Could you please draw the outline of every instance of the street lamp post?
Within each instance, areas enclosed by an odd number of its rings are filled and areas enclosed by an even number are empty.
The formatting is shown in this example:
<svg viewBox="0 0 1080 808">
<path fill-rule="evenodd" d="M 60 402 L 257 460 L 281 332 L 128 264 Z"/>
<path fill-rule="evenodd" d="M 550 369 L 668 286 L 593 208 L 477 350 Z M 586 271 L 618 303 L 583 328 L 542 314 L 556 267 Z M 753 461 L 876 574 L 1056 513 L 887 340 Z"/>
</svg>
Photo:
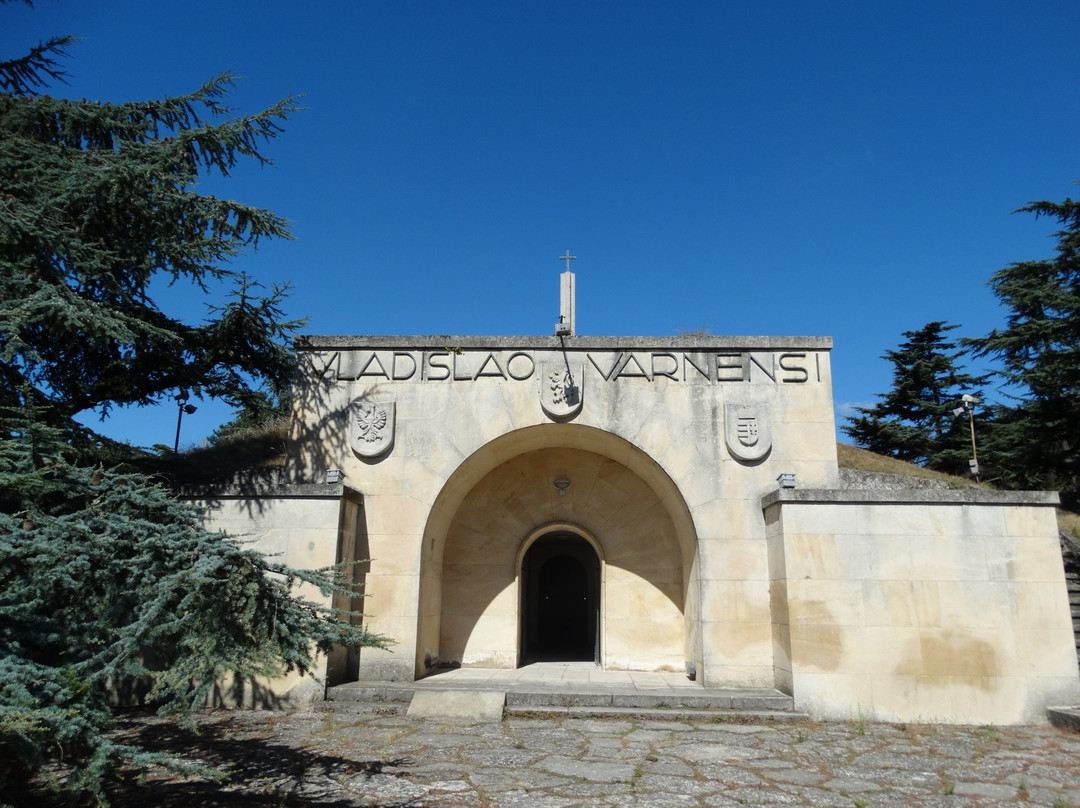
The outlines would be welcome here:
<svg viewBox="0 0 1080 808">
<path fill-rule="evenodd" d="M 175 397 L 178 405 L 178 417 L 174 447 L 174 454 L 178 454 L 182 418 L 185 413 L 189 415 L 193 414 L 197 410 L 196 406 L 187 403 L 188 399 L 186 395 L 181 394 Z"/>
<path fill-rule="evenodd" d="M 953 410 L 954 416 L 959 416 L 966 412 L 969 418 L 969 424 L 972 448 L 972 457 L 969 463 L 970 470 L 978 483 L 980 470 L 979 467 L 977 454 L 973 415 L 975 406 L 980 402 L 979 398 L 968 394 L 964 394 L 961 399 L 961 405 Z"/>
</svg>

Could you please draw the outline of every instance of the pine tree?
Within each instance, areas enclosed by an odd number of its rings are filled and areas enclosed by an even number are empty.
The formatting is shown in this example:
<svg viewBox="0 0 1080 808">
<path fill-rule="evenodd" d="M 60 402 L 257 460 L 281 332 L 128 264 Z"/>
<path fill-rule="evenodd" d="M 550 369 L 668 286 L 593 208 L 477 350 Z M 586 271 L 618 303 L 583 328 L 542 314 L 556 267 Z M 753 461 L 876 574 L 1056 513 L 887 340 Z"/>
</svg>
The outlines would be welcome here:
<svg viewBox="0 0 1080 808">
<path fill-rule="evenodd" d="M 304 581 L 323 593 L 352 592 L 344 577 L 332 571 L 312 572 L 289 569 L 204 528 L 199 514 L 144 476 L 71 463 L 63 433 L 26 418 L 26 413 L 0 410 L 0 798 L 52 759 L 74 768 L 64 788 L 74 794 L 84 790 L 102 799 L 102 779 L 118 761 L 163 762 L 137 748 L 119 746 L 105 734 L 113 718 L 106 699 L 107 686 L 139 679 L 153 684 L 146 697 L 167 713 L 186 713 L 203 705 L 211 688 L 228 675 L 252 676 L 313 669 L 317 652 L 327 652 L 334 644 L 385 646 L 386 640 L 349 621 L 349 616 L 296 597 L 295 586 Z"/>
<path fill-rule="evenodd" d="M 850 417 L 842 429 L 858 446 L 932 469 L 954 474 L 963 474 L 969 471 L 968 461 L 972 453 L 967 418 L 957 418 L 953 413 L 963 394 L 975 394 L 987 379 L 965 373 L 959 364 L 956 344 L 947 340 L 945 334 L 958 326 L 936 320 L 915 331 L 903 332 L 904 343 L 882 356 L 893 365 L 893 388 L 887 393 L 879 394 L 880 402 L 869 408 L 856 408 L 857 417 Z"/>
<path fill-rule="evenodd" d="M 313 668 L 315 655 L 333 646 L 386 644 L 343 614 L 297 597 L 296 587 L 303 582 L 323 592 L 355 593 L 336 571 L 309 572 L 285 568 L 204 527 L 201 517 L 146 476 L 103 463 L 105 443 L 74 423 L 79 412 L 145 404 L 180 393 L 224 398 L 248 413 L 272 407 L 272 398 L 287 389 L 294 360 L 285 341 L 297 324 L 283 319 L 281 287 L 260 296 L 256 282 L 227 268 L 228 259 L 265 238 L 289 237 L 284 219 L 266 210 L 196 193 L 196 181 L 210 172 L 225 175 L 242 158 L 268 162 L 259 149 L 295 107 L 289 99 L 253 116 L 230 118 L 221 101 L 233 79 L 220 76 L 187 97 L 117 104 L 66 100 L 37 93 L 63 74 L 57 64 L 71 38 L 49 40 L 21 58 L 0 63 L 0 802 L 10 798 L 15 784 L 55 760 L 73 768 L 61 787 L 102 798 L 102 780 L 120 759 L 146 764 L 157 757 L 110 740 L 106 686 L 139 678 L 151 683 L 149 698 L 165 711 L 184 713 L 203 704 L 209 688 L 230 672 L 242 677 Z M 233 283 L 232 295 L 203 322 L 188 323 L 163 311 L 154 298 L 155 282 L 190 282 L 208 292 L 215 279 Z"/>
<path fill-rule="evenodd" d="M 1015 486 L 1058 489 L 1067 503 L 1075 504 L 1080 498 L 1080 298 L 1080 202 L 1067 199 L 1062 203 L 1035 202 L 1019 210 L 1055 219 L 1063 228 L 1055 233 L 1058 253 L 1050 259 L 1015 263 L 994 273 L 988 285 L 1009 311 L 1004 328 L 964 342 L 976 355 L 996 358 L 1002 364 L 998 375 L 1012 392 L 1014 403 L 1003 406 L 1001 421 L 992 436 L 1007 482 Z"/>
<path fill-rule="evenodd" d="M 290 98 L 254 115 L 233 118 L 222 102 L 234 79 L 227 74 L 216 78 L 188 96 L 124 103 L 77 101 L 36 94 L 38 87 L 59 74 L 55 59 L 71 41 L 63 37 L 42 45 L 26 57 L 0 64 L 0 196 L 0 403 L 11 406 L 23 400 L 50 411 L 55 423 L 90 409 L 106 414 L 115 406 L 150 404 L 180 394 L 221 398 L 238 407 L 260 406 L 267 390 L 277 394 L 289 386 L 293 365 L 288 339 L 300 323 L 283 319 L 281 305 L 287 289 L 277 286 L 260 296 L 258 283 L 228 268 L 228 259 L 268 238 L 290 238 L 286 220 L 267 210 L 197 192 L 197 180 L 215 172 L 226 177 L 241 158 L 269 164 L 259 146 L 280 133 L 283 120 L 297 108 Z M 162 310 L 153 295 L 171 283 L 191 283 L 207 292 L 217 281 L 233 285 L 233 292 L 205 321 L 187 322 Z"/>
</svg>

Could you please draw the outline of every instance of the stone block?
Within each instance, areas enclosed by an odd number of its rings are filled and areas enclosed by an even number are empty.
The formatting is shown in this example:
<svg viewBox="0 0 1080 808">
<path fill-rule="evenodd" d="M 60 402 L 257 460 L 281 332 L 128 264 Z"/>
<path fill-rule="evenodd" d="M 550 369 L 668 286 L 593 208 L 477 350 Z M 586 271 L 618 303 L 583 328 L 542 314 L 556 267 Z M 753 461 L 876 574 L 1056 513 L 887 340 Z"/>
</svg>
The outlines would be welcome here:
<svg viewBox="0 0 1080 808">
<path fill-rule="evenodd" d="M 284 559 L 287 564 L 298 569 L 318 569 L 331 566 L 337 562 L 337 543 L 338 535 L 336 529 L 320 529 L 304 528 L 290 530 Z"/>
<path fill-rule="evenodd" d="M 766 623 L 775 618 L 770 607 L 770 582 L 766 580 L 702 580 L 702 603 L 703 612 L 710 620 L 727 622 Z"/>
<path fill-rule="evenodd" d="M 1046 537 L 1056 535 L 1058 527 L 1056 513 L 1053 508 L 1034 508 L 1015 505 L 1011 505 L 1001 508 L 1005 524 L 1005 534 L 1012 537 Z"/>
<path fill-rule="evenodd" d="M 711 666 L 733 667 L 731 666 L 757 666 L 766 667 L 771 671 L 773 662 L 772 653 L 772 627 L 770 623 L 743 623 L 706 620 L 703 624 L 703 637 L 705 648 L 705 664 L 707 672 Z"/>
<path fill-rule="evenodd" d="M 421 535 L 424 531 L 429 509 L 424 503 L 410 497 L 374 495 L 365 497 L 365 509 L 369 534 L 378 534 Z"/>
<path fill-rule="evenodd" d="M 840 558 L 837 551 L 835 534 L 797 533 L 788 533 L 783 540 L 783 555 L 787 578 L 794 580 L 808 579 L 835 579 L 840 577 Z"/>
<path fill-rule="evenodd" d="M 424 718 L 444 718 L 497 721 L 502 719 L 506 696 L 505 692 L 485 691 L 438 690 L 417 690 L 414 694 L 407 712 L 408 717 L 419 719 Z"/>
<path fill-rule="evenodd" d="M 868 626 L 884 626 L 905 627 L 916 626 L 920 624 L 917 600 L 912 582 L 908 580 L 868 580 L 862 582 L 863 623 Z"/>
<path fill-rule="evenodd" d="M 722 661 L 706 658 L 705 663 L 704 676 L 699 674 L 699 679 L 709 688 L 770 688 L 774 686 L 775 678 L 774 669 L 771 664 L 728 664 Z"/>
<path fill-rule="evenodd" d="M 848 627 L 829 624 L 794 624 L 790 625 L 790 653 L 792 670 L 796 672 L 840 673 L 844 672 L 846 659 L 853 654 L 850 645 L 854 638 Z"/>
<path fill-rule="evenodd" d="M 1018 667 L 1023 676 L 1040 677 L 1063 678 L 1076 675 L 1078 663 L 1074 636 L 1071 627 L 1053 628 L 1030 628 L 1014 630 L 1011 644 L 1015 650 Z"/>
<path fill-rule="evenodd" d="M 791 624 L 830 626 L 860 625 L 864 623 L 862 581 L 799 579 L 788 581 L 787 586 L 788 607 Z"/>
<path fill-rule="evenodd" d="M 942 537 L 931 535 L 910 535 L 908 541 L 910 546 L 912 567 L 911 577 L 915 580 L 949 580 L 956 581 L 989 580 L 989 571 L 987 566 L 982 538 L 978 535 Z"/>
<path fill-rule="evenodd" d="M 989 629 L 921 628 L 919 636 L 920 651 L 922 662 L 920 673 L 930 676 L 972 678 L 994 678 L 1017 675 L 1015 639 L 1011 632 Z"/>
<path fill-rule="evenodd" d="M 1045 533 L 1038 536 L 1029 535 L 1019 536 L 990 535 L 981 537 L 989 576 L 992 580 L 1007 581 L 1051 582 L 1056 584 L 1062 581 L 1064 572 L 1060 545 L 1054 533 Z"/>
<path fill-rule="evenodd" d="M 862 718 L 870 720 L 877 718 L 873 688 L 868 677 L 860 674 L 833 674 L 798 670 L 793 674 L 794 710 L 807 712 L 824 720 L 858 720 Z"/>
<path fill-rule="evenodd" d="M 785 526 L 790 534 L 849 534 L 858 532 L 857 520 L 859 514 L 848 505 L 838 503 L 834 504 L 806 505 L 800 504 L 793 508 L 789 506 L 784 509 Z"/>
<path fill-rule="evenodd" d="M 718 539 L 710 543 L 707 555 L 709 564 L 708 577 L 735 581 L 756 580 L 761 581 L 769 579 L 768 549 L 765 542 L 759 538 L 736 538 L 732 539 Z"/>
</svg>

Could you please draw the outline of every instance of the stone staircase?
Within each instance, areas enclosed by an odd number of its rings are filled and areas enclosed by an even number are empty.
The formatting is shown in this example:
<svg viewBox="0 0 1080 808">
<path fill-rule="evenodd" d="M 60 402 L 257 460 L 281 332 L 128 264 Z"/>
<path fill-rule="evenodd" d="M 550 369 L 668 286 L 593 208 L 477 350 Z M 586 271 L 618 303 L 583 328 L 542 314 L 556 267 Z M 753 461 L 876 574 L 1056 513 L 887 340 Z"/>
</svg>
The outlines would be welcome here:
<svg viewBox="0 0 1080 808">
<path fill-rule="evenodd" d="M 699 689 L 674 692 L 647 692 L 623 687 L 552 689 L 533 683 L 500 682 L 496 680 L 482 685 L 470 685 L 464 690 L 503 693 L 505 698 L 503 716 L 633 717 L 650 720 L 707 720 L 736 723 L 756 721 L 795 722 L 809 720 L 808 714 L 794 711 L 792 697 L 771 689 Z M 328 689 L 323 709 L 334 712 L 373 714 L 399 714 L 407 712 L 414 694 L 421 689 L 431 692 L 462 693 L 461 686 L 442 686 L 421 681 L 409 683 L 349 683 Z"/>
<path fill-rule="evenodd" d="M 1065 531 L 1061 530 L 1059 534 L 1061 542 L 1066 581 L 1078 656 L 1080 658 L 1080 544 Z"/>
</svg>

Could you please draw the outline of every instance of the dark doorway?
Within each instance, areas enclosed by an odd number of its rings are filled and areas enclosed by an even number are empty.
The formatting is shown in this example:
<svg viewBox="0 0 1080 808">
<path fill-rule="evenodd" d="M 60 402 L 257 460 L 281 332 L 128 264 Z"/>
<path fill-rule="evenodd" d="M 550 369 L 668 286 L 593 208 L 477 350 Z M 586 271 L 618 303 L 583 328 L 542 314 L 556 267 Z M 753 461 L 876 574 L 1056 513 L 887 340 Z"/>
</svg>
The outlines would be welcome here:
<svg viewBox="0 0 1080 808">
<path fill-rule="evenodd" d="M 528 549 L 523 563 L 522 632 L 521 664 L 543 661 L 599 661 L 599 560 L 591 545 L 579 536 L 568 532 L 557 532 L 541 537 Z"/>
</svg>

